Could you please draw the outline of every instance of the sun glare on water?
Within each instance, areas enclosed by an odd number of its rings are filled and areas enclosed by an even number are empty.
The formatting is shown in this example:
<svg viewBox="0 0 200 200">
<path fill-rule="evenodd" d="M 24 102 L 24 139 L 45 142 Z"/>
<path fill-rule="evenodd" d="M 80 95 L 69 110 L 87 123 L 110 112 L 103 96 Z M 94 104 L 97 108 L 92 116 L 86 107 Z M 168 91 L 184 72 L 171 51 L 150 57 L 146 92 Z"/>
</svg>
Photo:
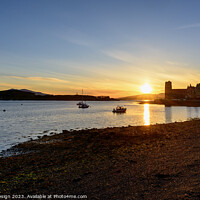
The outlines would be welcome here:
<svg viewBox="0 0 200 200">
<path fill-rule="evenodd" d="M 152 87 L 147 83 L 143 85 L 140 87 L 141 92 L 147 94 L 152 92 Z"/>
</svg>

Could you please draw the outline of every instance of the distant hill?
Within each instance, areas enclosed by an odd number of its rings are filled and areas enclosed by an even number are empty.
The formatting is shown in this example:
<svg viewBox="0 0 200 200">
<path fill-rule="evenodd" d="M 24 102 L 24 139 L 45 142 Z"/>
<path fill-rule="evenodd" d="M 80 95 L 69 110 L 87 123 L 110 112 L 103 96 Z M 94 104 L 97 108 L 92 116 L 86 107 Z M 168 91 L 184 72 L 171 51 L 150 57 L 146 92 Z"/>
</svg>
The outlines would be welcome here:
<svg viewBox="0 0 200 200">
<path fill-rule="evenodd" d="M 31 92 L 27 92 L 15 89 L 9 89 L 11 90 L 0 91 L 0 100 L 31 100 L 36 98 L 36 95 L 35 94 Z"/>
<path fill-rule="evenodd" d="M 14 89 L 9 89 L 11 90 L 0 91 L 0 100 L 54 100 L 73 101 L 81 101 L 82 99 L 85 101 L 106 101 L 117 100 L 112 98 L 111 98 L 108 96 L 97 96 L 83 95 L 51 95 L 33 91 L 25 89 L 20 90 Z"/>
<path fill-rule="evenodd" d="M 44 93 L 39 92 L 31 91 L 33 90 L 24 89 L 20 89 L 20 91 L 33 93 L 33 94 L 42 96 L 49 95 Z"/>
<path fill-rule="evenodd" d="M 160 99 L 164 99 L 165 94 L 163 93 L 159 93 L 161 94 L 145 94 L 130 96 L 118 98 L 120 100 L 151 100 Z"/>
</svg>

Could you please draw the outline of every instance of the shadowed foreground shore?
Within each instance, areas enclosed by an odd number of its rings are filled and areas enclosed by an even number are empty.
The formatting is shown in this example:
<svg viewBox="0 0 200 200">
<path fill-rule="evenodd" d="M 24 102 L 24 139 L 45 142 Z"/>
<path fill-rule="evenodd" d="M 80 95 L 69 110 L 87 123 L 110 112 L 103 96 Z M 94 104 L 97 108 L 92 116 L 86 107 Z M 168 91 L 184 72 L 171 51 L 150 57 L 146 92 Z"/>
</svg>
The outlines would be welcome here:
<svg viewBox="0 0 200 200">
<path fill-rule="evenodd" d="M 48 137 L 44 137 L 36 141 L 32 141 L 16 146 L 20 149 L 30 153 L 6 158 L 0 158 L 0 195 L 5 194 L 44 194 L 87 195 L 88 199 L 175 199 L 200 199 L 200 174 L 199 170 L 200 162 L 200 119 L 191 121 L 157 125 L 116 128 L 98 129 L 76 131 L 70 132 L 66 131 L 61 134 Z"/>
</svg>

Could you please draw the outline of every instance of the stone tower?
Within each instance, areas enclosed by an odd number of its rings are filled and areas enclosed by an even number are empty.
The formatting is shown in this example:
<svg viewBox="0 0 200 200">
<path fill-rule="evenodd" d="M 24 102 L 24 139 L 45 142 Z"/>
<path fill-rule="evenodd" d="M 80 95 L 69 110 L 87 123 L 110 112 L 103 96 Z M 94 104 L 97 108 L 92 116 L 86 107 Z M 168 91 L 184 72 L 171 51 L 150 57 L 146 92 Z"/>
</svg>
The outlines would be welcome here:
<svg viewBox="0 0 200 200">
<path fill-rule="evenodd" d="M 167 81 L 166 83 L 165 81 L 165 99 L 170 99 L 171 98 L 172 90 L 172 82 L 171 81 Z"/>
</svg>

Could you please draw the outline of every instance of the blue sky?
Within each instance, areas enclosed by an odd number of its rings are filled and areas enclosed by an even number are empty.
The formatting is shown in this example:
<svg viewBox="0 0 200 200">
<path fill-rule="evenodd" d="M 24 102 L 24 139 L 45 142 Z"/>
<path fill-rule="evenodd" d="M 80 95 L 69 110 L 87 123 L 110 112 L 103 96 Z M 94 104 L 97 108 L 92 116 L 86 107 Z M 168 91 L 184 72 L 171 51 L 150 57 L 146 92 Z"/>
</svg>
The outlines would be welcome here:
<svg viewBox="0 0 200 200">
<path fill-rule="evenodd" d="M 140 86 L 147 82 L 152 85 L 154 93 L 163 92 L 165 81 L 172 80 L 174 87 L 185 88 L 189 83 L 196 85 L 200 78 L 200 35 L 200 1 L 196 0 L 101 0 L 1 0 L 0 6 L 0 90 L 15 88 L 19 89 L 24 88 L 30 89 L 53 94 L 74 94 L 83 88 L 87 94 L 98 95 L 109 95 L 113 97 L 133 95 L 140 93 Z"/>
</svg>

